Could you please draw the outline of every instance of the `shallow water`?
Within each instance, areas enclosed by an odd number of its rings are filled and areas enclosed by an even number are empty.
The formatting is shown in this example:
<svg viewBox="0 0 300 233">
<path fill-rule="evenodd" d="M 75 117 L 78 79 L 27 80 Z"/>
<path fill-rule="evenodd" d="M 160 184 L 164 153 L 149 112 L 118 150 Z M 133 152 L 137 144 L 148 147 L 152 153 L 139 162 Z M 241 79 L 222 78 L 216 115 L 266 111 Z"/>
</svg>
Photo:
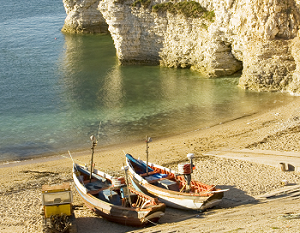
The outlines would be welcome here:
<svg viewBox="0 0 300 233">
<path fill-rule="evenodd" d="M 246 91 L 238 88 L 238 77 L 227 77 L 219 79 L 205 79 L 196 72 L 180 69 L 173 69 L 151 66 L 119 66 L 116 57 L 113 42 L 110 36 L 88 35 L 83 36 L 73 35 L 65 35 L 60 32 L 66 16 L 61 0 L 31 0 L 26 2 L 6 1 L 0 10 L 0 101 L 0 160 L 15 160 L 48 154 L 54 154 L 82 148 L 90 148 L 89 136 L 93 134 L 97 136 L 100 145 L 115 144 L 143 140 L 147 135 L 153 138 L 171 135 L 206 127 L 260 111 L 291 101 L 294 97 L 279 93 L 259 93 Z"/>
</svg>

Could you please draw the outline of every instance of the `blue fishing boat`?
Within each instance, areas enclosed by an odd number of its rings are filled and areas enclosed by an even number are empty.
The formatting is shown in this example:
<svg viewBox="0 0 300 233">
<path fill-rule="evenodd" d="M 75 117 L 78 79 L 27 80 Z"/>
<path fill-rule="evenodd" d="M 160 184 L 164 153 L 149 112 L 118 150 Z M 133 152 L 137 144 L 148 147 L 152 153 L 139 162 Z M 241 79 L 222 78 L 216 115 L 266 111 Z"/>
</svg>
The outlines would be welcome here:
<svg viewBox="0 0 300 233">
<path fill-rule="evenodd" d="M 205 210 L 212 207 L 220 203 L 224 195 L 224 192 L 229 189 L 222 190 L 215 187 L 215 185 L 208 185 L 191 179 L 191 175 L 193 167 L 192 163 L 183 164 L 181 167 L 182 172 L 176 172 L 168 168 L 148 162 L 148 164 L 144 161 L 136 159 L 129 154 L 126 154 L 126 162 L 129 169 L 129 175 L 136 190 L 157 198 L 168 206 L 181 209 Z"/>
</svg>

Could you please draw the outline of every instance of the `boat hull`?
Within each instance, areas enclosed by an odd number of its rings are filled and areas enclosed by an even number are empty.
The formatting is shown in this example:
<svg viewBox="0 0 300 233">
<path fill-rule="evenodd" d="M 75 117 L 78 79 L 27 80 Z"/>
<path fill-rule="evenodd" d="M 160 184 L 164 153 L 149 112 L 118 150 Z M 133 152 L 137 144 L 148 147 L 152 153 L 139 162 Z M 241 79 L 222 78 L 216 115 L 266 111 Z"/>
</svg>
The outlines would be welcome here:
<svg viewBox="0 0 300 233">
<path fill-rule="evenodd" d="M 131 175 L 131 179 L 132 183 L 137 190 L 153 197 L 157 197 L 159 201 L 160 201 L 166 204 L 167 206 L 180 209 L 204 210 L 208 208 L 211 208 L 219 204 L 222 200 L 224 194 L 222 193 L 218 193 L 210 197 L 204 197 L 189 195 L 183 195 L 171 193 L 171 191 L 163 191 L 155 186 L 150 184 L 140 184 L 140 182 L 132 176 Z"/>
<path fill-rule="evenodd" d="M 156 222 L 164 215 L 165 209 L 165 204 L 161 203 L 155 206 L 148 207 L 142 208 L 130 208 L 111 204 L 104 201 L 87 192 L 85 188 L 78 179 L 74 171 L 73 176 L 76 189 L 86 206 L 90 209 L 96 214 L 110 221 L 125 225 L 140 227 L 146 226 L 149 222 Z"/>
<path fill-rule="evenodd" d="M 149 223 L 149 219 L 152 222 L 157 222 L 164 214 L 164 210 L 158 211 L 147 211 L 149 210 L 137 212 L 135 211 L 128 211 L 128 209 L 122 209 L 114 207 L 106 206 L 99 204 L 98 205 L 92 204 L 95 200 L 92 200 L 92 197 L 88 197 L 88 196 L 82 193 L 80 193 L 80 190 L 76 188 L 86 206 L 96 214 L 108 220 L 108 221 L 115 222 L 120 224 L 138 227 L 142 227 Z"/>
<path fill-rule="evenodd" d="M 159 187 L 150 183 L 142 177 L 136 173 L 130 162 L 126 157 L 126 161 L 129 168 L 130 177 L 133 185 L 135 189 L 153 197 L 157 197 L 159 201 L 164 202 L 167 206 L 180 209 L 205 210 L 205 209 L 213 207 L 217 205 L 221 202 L 224 195 L 224 191 L 228 191 L 226 190 L 216 191 L 215 193 L 207 195 L 202 195 L 195 193 L 187 193 L 176 191 L 174 191 Z M 158 166 L 151 163 L 148 164 L 152 167 Z M 165 171 L 169 170 L 170 174 L 172 171 L 169 169 L 163 168 Z M 161 170 L 163 167 L 159 166 Z"/>
</svg>

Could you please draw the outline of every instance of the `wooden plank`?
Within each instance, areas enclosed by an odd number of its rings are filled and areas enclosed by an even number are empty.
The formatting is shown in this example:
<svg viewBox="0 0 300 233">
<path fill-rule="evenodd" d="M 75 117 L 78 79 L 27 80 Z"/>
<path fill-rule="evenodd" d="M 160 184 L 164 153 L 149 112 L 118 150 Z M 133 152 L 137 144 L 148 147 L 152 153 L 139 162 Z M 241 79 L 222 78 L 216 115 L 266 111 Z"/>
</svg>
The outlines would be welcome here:
<svg viewBox="0 0 300 233">
<path fill-rule="evenodd" d="M 286 186 L 280 189 L 275 190 L 271 192 L 261 195 L 257 196 L 256 199 L 260 199 L 272 197 L 277 196 L 275 195 L 285 194 L 293 192 L 297 192 L 299 191 L 300 193 L 300 185 L 295 185 L 291 186 Z"/>
</svg>

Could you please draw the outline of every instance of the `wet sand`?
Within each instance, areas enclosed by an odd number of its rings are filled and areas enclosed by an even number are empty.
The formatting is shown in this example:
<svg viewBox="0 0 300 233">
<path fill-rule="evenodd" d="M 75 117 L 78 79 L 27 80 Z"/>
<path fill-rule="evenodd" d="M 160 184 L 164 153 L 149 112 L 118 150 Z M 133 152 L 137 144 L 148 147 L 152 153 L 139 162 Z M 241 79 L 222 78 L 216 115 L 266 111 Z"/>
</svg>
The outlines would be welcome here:
<svg viewBox="0 0 300 233">
<path fill-rule="evenodd" d="M 214 157 L 208 152 L 226 149 L 234 150 L 255 149 L 274 151 L 286 151 L 300 152 L 300 97 L 287 105 L 263 112 L 237 119 L 205 129 L 195 131 L 171 137 L 160 139 L 152 138 L 153 142 L 149 143 L 149 161 L 176 169 L 179 162 L 187 161 L 186 155 L 194 152 L 196 169 L 193 178 L 208 184 L 215 184 L 221 188 L 229 188 L 221 204 L 202 213 L 193 211 L 185 211 L 169 208 L 156 226 L 151 225 L 142 229 L 120 225 L 100 218 L 91 213 L 84 205 L 73 186 L 75 213 L 79 232 L 192 232 L 297 232 L 299 227 L 299 220 L 296 214 L 300 213 L 299 199 L 297 195 L 270 199 L 257 199 L 258 196 L 280 189 L 282 180 L 288 180 L 291 187 L 300 183 L 300 175 L 294 171 L 284 172 L 277 167 L 240 160 Z M 0 168 L 0 198 L 1 202 L 0 217 L 0 232 L 42 232 L 42 219 L 40 215 L 41 201 L 41 185 L 46 184 L 58 184 L 64 182 L 72 182 L 71 166 L 72 162 L 67 152 L 61 156 L 5 165 Z M 94 160 L 96 167 L 106 172 L 115 173 L 119 172 L 125 161 L 124 152 L 128 153 L 145 160 L 146 144 L 141 139 L 141 143 L 102 147 L 95 150 Z M 87 150 L 78 152 L 70 151 L 76 161 L 89 164 L 91 152 L 88 147 Z"/>
</svg>

